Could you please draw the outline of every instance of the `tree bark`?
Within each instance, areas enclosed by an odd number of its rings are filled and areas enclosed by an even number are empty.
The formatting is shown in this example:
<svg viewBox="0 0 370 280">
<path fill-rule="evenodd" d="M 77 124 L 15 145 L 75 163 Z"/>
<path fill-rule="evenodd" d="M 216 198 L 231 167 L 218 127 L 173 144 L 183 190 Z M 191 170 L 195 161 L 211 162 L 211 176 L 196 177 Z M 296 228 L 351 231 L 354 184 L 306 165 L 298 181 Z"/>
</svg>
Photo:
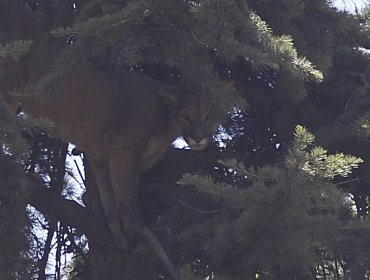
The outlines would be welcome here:
<svg viewBox="0 0 370 280">
<path fill-rule="evenodd" d="M 102 280 L 106 279 L 115 280 L 121 280 L 126 279 L 124 266 L 127 253 L 117 249 L 102 212 L 91 212 L 88 208 L 81 205 L 74 201 L 66 199 L 60 196 L 56 196 L 54 191 L 47 189 L 41 177 L 37 175 L 24 173 L 19 167 L 18 183 L 25 198 L 25 204 L 29 204 L 35 207 L 39 211 L 53 220 L 59 220 L 64 224 L 75 228 L 86 235 L 89 241 L 89 251 L 87 259 L 88 261 L 86 270 L 89 280 Z M 89 186 L 94 191 L 93 181 L 88 178 Z M 98 205 L 99 209 L 99 201 L 90 201 L 90 204 Z"/>
</svg>

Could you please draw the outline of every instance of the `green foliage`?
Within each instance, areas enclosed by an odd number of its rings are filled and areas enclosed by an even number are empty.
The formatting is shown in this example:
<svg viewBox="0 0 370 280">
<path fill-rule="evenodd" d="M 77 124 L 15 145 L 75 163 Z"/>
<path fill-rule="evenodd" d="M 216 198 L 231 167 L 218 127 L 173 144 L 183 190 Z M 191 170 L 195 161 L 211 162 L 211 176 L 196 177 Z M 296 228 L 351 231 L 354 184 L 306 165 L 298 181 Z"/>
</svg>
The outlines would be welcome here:
<svg viewBox="0 0 370 280">
<path fill-rule="evenodd" d="M 353 126 L 354 126 L 354 133 L 361 141 L 365 141 L 365 142 L 369 141 L 370 137 L 370 112 L 366 112 L 356 120 Z"/>
<path fill-rule="evenodd" d="M 85 274 L 86 265 L 85 260 L 80 256 L 79 256 L 70 261 L 70 262 L 64 269 L 66 280 L 83 280 L 86 273 Z"/>
<path fill-rule="evenodd" d="M 303 127 L 298 125 L 295 130 L 295 144 L 293 150 L 290 152 L 296 153 L 298 157 L 303 157 L 304 160 L 296 163 L 297 157 L 293 155 L 287 158 L 287 164 L 293 166 L 298 164 L 299 168 L 312 176 L 318 176 L 326 178 L 333 178 L 339 175 L 343 177 L 347 177 L 353 168 L 358 168 L 358 165 L 364 161 L 359 158 L 341 153 L 339 153 L 332 155 L 327 155 L 327 151 L 321 147 L 315 147 L 308 152 L 305 151 L 308 145 L 313 144 L 315 137 Z"/>
<path fill-rule="evenodd" d="M 22 121 L 18 120 L 11 116 L 9 110 L 0 97 L 0 143 L 2 148 L 0 152 L 0 234 L 0 269 L 1 279 L 8 280 L 28 280 L 33 275 L 34 267 L 30 251 L 31 241 L 31 226 L 30 221 L 27 216 L 26 208 L 27 204 L 25 197 L 23 195 L 22 187 L 16 179 L 19 175 L 20 169 L 16 162 L 20 162 L 24 160 L 28 148 L 24 140 L 21 136 L 22 128 Z"/>
<path fill-rule="evenodd" d="M 253 13 L 251 15 L 251 20 L 255 25 L 259 35 L 258 38 L 260 42 L 261 47 L 268 48 L 266 53 L 271 53 L 276 55 L 275 61 L 271 65 L 272 69 L 279 71 L 286 71 L 291 73 L 299 80 L 307 80 L 312 79 L 318 81 L 322 81 L 323 77 L 322 73 L 314 68 L 311 62 L 307 60 L 307 58 L 302 57 L 298 57 L 295 48 L 294 49 L 292 38 L 289 36 L 284 35 L 280 37 L 273 36 L 271 30 L 264 21 L 262 21 L 260 17 Z M 278 65 L 279 67 L 274 68 L 274 65 Z"/>
<path fill-rule="evenodd" d="M 265 71 L 276 71 L 280 72 L 296 84 L 296 91 L 289 96 L 294 100 L 301 101 L 307 95 L 304 89 L 303 82 L 311 80 L 318 82 L 322 80 L 322 75 L 307 58 L 299 57 L 290 37 L 286 35 L 276 36 L 264 21 L 256 14 L 250 11 L 247 4 L 240 1 L 200 1 L 185 3 L 181 1 L 130 1 L 125 5 L 110 4 L 102 2 L 94 2 L 87 6 L 80 19 L 71 27 L 59 27 L 51 33 L 57 36 L 67 36 L 74 41 L 74 50 L 65 50 L 66 55 L 61 54 L 57 69 L 76 60 L 97 57 L 101 60 L 103 55 L 109 55 L 104 60 L 108 59 L 120 67 L 124 65 L 139 67 L 146 64 L 163 64 L 173 69 L 181 72 L 185 84 L 193 83 L 204 86 L 209 93 L 213 92 L 216 96 L 222 93 L 217 87 L 210 85 L 221 84 L 212 66 L 212 60 L 219 60 L 222 64 L 231 65 L 240 61 L 250 65 L 256 72 Z M 63 77 L 65 73 L 62 69 L 59 76 Z M 52 85 L 54 79 L 50 79 Z"/>
<path fill-rule="evenodd" d="M 146 17 L 150 15 L 146 8 L 146 1 L 137 1 L 134 3 L 132 3 L 126 6 L 125 9 L 115 12 L 107 14 L 101 17 L 90 18 L 83 22 L 79 22 L 72 27 L 67 28 L 59 27 L 55 30 L 51 31 L 52 34 L 56 36 L 76 36 L 80 34 L 91 32 L 100 32 L 105 29 L 109 28 L 113 28 L 122 25 L 129 24 L 127 25 L 134 24 L 139 25 L 143 24 Z"/>
<path fill-rule="evenodd" d="M 9 56 L 16 60 L 18 60 L 20 56 L 28 53 L 30 48 L 31 43 L 33 42 L 29 40 L 26 41 L 20 40 L 21 41 L 9 42 L 5 45 L 0 45 L 0 57 L 4 59 L 5 58 L 9 57 Z"/>
<path fill-rule="evenodd" d="M 4 153 L 13 155 L 16 160 L 22 159 L 25 155 L 27 150 L 27 146 L 24 140 L 21 136 L 22 128 L 22 123 L 23 123 L 21 119 L 17 119 L 11 116 L 11 112 L 2 99 L 1 97 L 0 100 L 0 142 L 2 146 L 2 153 Z"/>
<path fill-rule="evenodd" d="M 191 185 L 213 202 L 223 206 L 224 210 L 205 223 L 193 225 L 182 232 L 181 240 L 190 240 L 196 238 L 202 240 L 199 244 L 211 265 L 216 271 L 219 266 L 234 263 L 228 275 L 243 273 L 250 275 L 259 272 L 273 273 L 278 269 L 286 271 L 300 271 L 307 274 L 315 268 L 317 263 L 325 260 L 325 255 L 338 249 L 332 244 L 336 241 L 345 239 L 349 232 L 370 231 L 370 224 L 352 221 L 350 227 L 347 221 L 342 220 L 341 213 L 351 206 L 347 203 L 346 195 L 328 180 L 338 176 L 346 176 L 363 161 L 358 158 L 341 154 L 327 155 L 327 151 L 319 147 L 307 148 L 314 143 L 314 136 L 302 126 L 296 126 L 294 144 L 285 159 L 285 166 L 268 166 L 248 170 L 242 165 L 234 160 L 222 161 L 236 178 L 242 177 L 247 181 L 238 185 L 219 183 L 208 176 L 186 174 L 178 183 L 183 186 Z"/>
<path fill-rule="evenodd" d="M 63 82 L 66 75 L 79 63 L 92 62 L 109 71 L 118 68 L 128 68 L 143 72 L 158 79 L 208 94 L 210 101 L 222 114 L 234 107 L 245 108 L 248 100 L 248 112 L 235 111 L 224 125 L 225 137 L 232 136 L 217 156 L 235 155 L 238 159 L 222 159 L 214 166 L 207 161 L 200 169 L 207 170 L 204 176 L 187 174 L 180 180 L 178 189 L 166 187 L 165 169 L 156 173 L 158 182 L 141 206 L 149 208 L 155 233 L 178 262 L 183 279 L 307 279 L 364 279 L 369 272 L 369 190 L 369 86 L 370 56 L 363 48 L 370 49 L 369 6 L 356 15 L 339 12 L 327 0 L 229 0 L 203 0 L 191 1 L 169 0 L 122 0 L 40 1 L 26 0 L 15 3 L 26 3 L 28 11 L 32 11 L 40 31 L 29 53 L 30 41 L 18 37 L 17 24 L 9 24 L 8 29 L 1 29 L 0 62 L 26 54 L 27 74 L 39 81 L 20 90 L 23 79 L 16 80 L 15 95 L 29 90 L 36 94 L 51 92 Z M 33 135 L 31 126 L 38 123 L 22 118 L 11 118 L 5 104 L 0 103 L 0 119 L 2 154 L 0 160 L 0 232 L 6 232 L 1 240 L 0 273 L 4 279 L 29 279 L 25 275 L 32 270 L 27 249 L 29 229 L 24 216 L 24 205 L 18 201 L 19 195 L 9 159 L 22 163 L 28 154 L 22 132 Z M 145 245 L 135 241 L 126 263 L 128 279 L 147 279 L 161 275 L 162 268 Z M 69 278 L 83 279 L 82 271 L 92 265 L 77 258 L 71 264 Z M 43 147 L 35 157 L 41 157 L 54 168 L 52 147 L 35 143 L 35 147 Z M 295 123 L 302 123 L 313 131 L 320 146 L 314 146 L 315 137 L 302 126 L 296 126 L 292 145 L 292 129 Z M 4 12 L 13 1 L 0 1 Z M 1 77 L 5 77 L 10 69 L 4 67 Z M 212 156 L 212 149 L 204 154 L 204 159 Z M 152 205 L 145 205 L 148 198 L 155 200 Z M 162 226 L 170 233 L 161 235 Z M 361 222 L 356 219 L 356 214 L 365 218 Z M 33 162 L 34 170 L 41 166 Z M 108 258 L 105 263 L 114 266 Z"/>
<path fill-rule="evenodd" d="M 0 186 L 0 245 L 1 249 L 0 256 L 0 270 L 1 278 L 5 280 L 28 280 L 33 275 L 34 267 L 30 252 L 30 235 L 31 225 L 26 215 L 26 204 L 25 200 L 22 196 L 22 192 L 15 178 L 20 174 L 18 169 L 9 155 L 5 155 L 3 150 L 0 156 L 0 175 L 1 179 Z"/>
</svg>

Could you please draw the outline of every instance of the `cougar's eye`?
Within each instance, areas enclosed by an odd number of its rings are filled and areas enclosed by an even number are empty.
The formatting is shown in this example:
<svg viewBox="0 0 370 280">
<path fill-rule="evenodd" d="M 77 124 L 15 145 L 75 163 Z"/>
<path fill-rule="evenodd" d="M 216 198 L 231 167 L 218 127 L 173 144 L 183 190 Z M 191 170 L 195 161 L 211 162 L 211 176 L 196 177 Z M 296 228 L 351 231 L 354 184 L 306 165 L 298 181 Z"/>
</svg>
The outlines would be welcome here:
<svg viewBox="0 0 370 280">
<path fill-rule="evenodd" d="M 185 122 L 190 123 L 191 121 L 191 119 L 189 115 L 185 113 L 183 113 L 179 115 L 179 118 Z"/>
</svg>

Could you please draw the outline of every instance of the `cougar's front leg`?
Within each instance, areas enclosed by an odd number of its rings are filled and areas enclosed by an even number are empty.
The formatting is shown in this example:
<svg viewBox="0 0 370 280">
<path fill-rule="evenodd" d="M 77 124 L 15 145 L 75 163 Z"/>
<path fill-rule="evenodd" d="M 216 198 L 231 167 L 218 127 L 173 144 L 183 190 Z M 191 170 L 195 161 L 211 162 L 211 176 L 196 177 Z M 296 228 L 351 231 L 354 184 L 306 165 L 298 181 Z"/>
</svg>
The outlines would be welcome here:
<svg viewBox="0 0 370 280">
<path fill-rule="evenodd" d="M 114 190 L 116 202 L 123 219 L 125 228 L 134 233 L 137 234 L 147 242 L 163 265 L 174 279 L 179 280 L 178 272 L 175 266 L 168 257 L 161 245 L 153 234 L 145 225 L 140 218 L 137 212 L 137 194 L 141 160 L 139 151 L 132 148 L 133 147 L 122 142 L 122 138 L 117 137 L 116 139 L 111 140 L 109 148 L 110 150 L 109 156 L 110 176 L 111 182 Z"/>
<path fill-rule="evenodd" d="M 117 137 L 116 139 L 111 139 L 109 147 L 109 169 L 110 179 L 113 189 L 117 208 L 123 220 L 125 229 L 132 229 L 131 226 L 138 225 L 142 223 L 137 211 L 137 199 L 138 183 L 140 171 L 140 158 L 138 153 L 136 150 L 122 142 L 122 138 Z"/>
<path fill-rule="evenodd" d="M 127 249 L 127 241 L 121 226 L 121 217 L 116 206 L 116 202 L 113 188 L 111 183 L 109 171 L 109 166 L 108 161 L 98 161 L 90 161 L 90 165 L 92 169 L 98 188 L 101 203 L 104 210 L 107 221 L 114 238 L 116 244 L 119 248 L 123 250 Z"/>
</svg>

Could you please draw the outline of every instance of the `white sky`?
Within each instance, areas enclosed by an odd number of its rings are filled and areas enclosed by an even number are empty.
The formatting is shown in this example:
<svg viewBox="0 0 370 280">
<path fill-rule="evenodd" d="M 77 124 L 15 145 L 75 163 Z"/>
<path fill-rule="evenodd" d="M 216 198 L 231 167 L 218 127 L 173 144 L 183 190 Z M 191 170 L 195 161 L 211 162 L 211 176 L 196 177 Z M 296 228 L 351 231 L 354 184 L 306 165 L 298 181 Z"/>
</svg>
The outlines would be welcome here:
<svg viewBox="0 0 370 280">
<path fill-rule="evenodd" d="M 357 7 L 357 9 L 361 10 L 366 4 L 370 3 L 370 0 L 334 0 L 332 1 L 334 5 L 340 9 L 346 10 L 350 12 L 355 12 L 355 8 Z"/>
</svg>

